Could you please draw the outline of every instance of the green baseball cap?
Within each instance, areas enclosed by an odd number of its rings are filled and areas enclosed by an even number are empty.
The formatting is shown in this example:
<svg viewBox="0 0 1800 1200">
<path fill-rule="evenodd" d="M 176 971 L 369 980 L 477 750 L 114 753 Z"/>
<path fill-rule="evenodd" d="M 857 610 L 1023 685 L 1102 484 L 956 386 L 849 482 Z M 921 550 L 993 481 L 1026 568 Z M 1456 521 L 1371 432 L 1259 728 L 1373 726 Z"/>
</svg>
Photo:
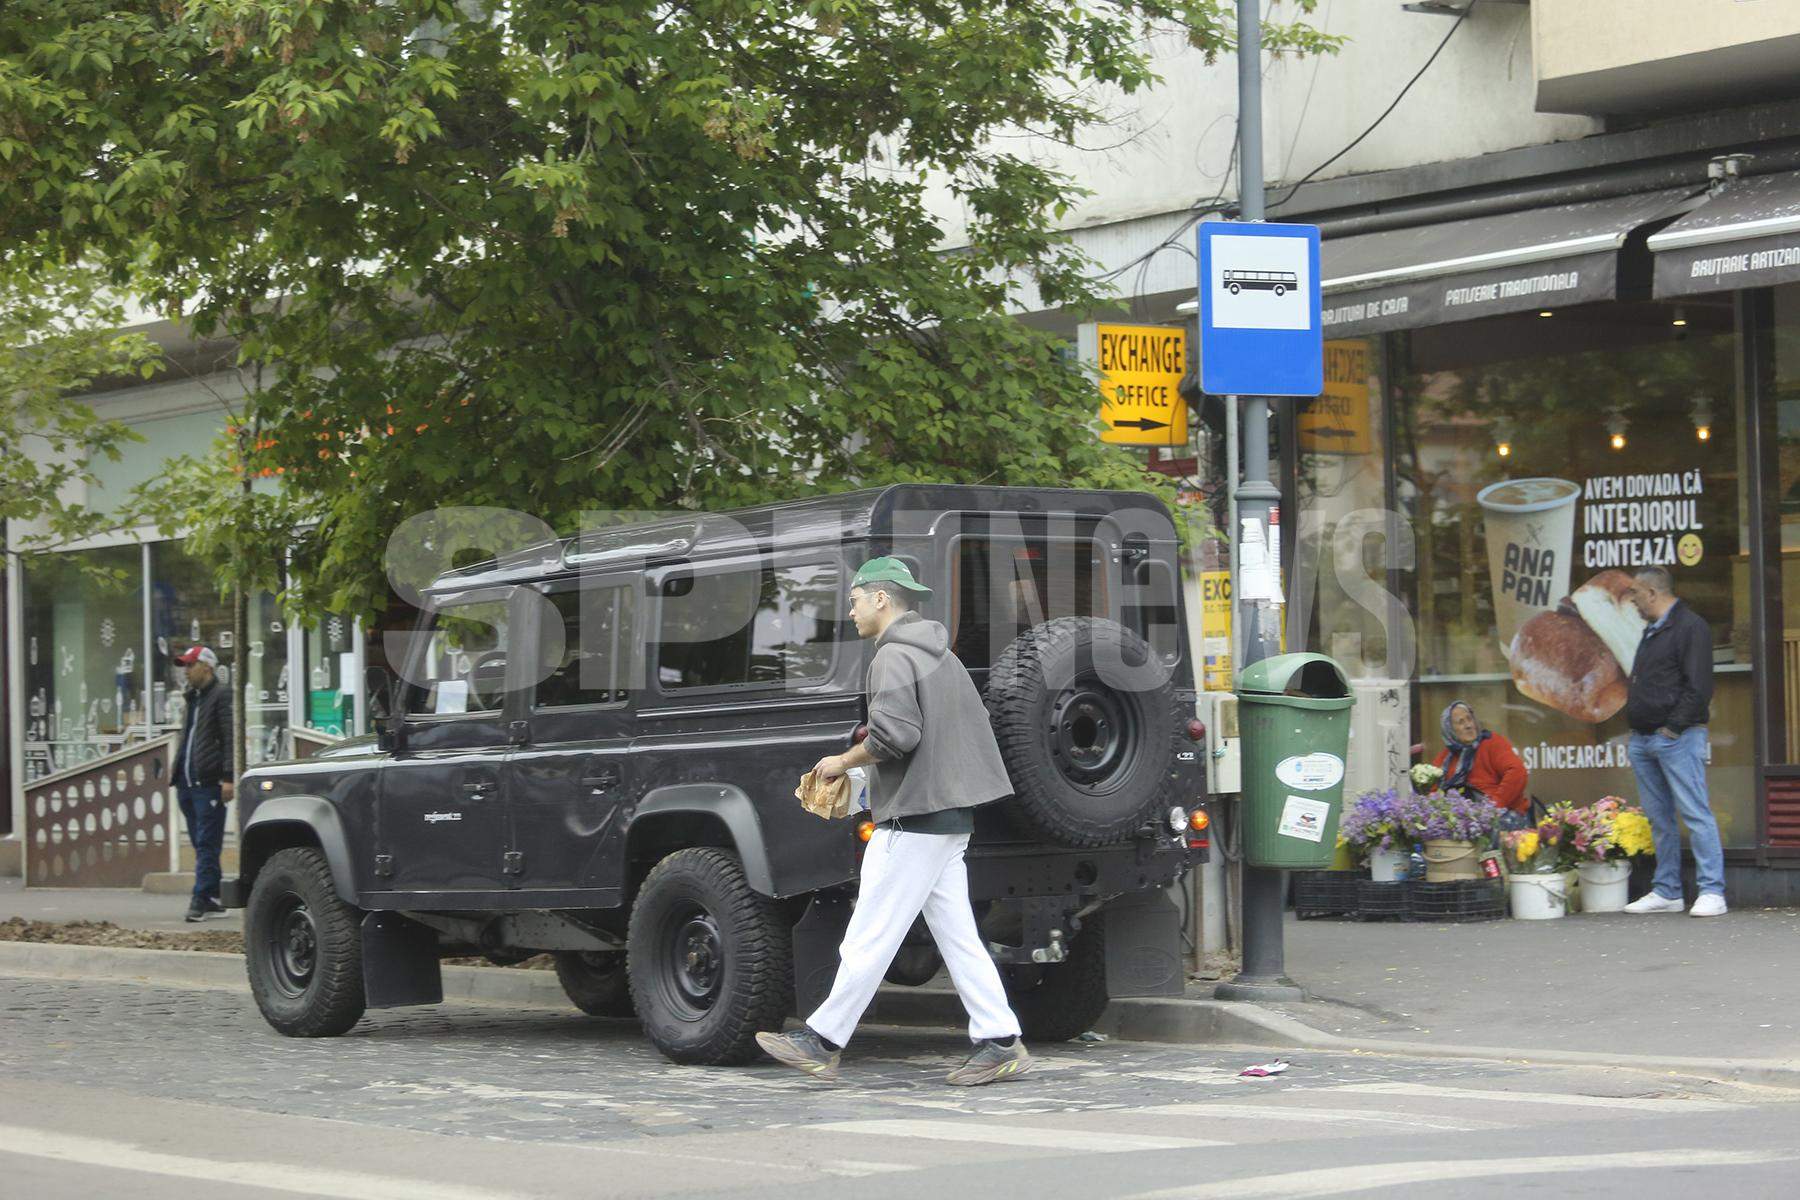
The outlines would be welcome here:
<svg viewBox="0 0 1800 1200">
<path fill-rule="evenodd" d="M 895 584 L 923 598 L 930 598 L 932 591 L 917 581 L 906 564 L 898 558 L 891 556 L 882 556 L 867 561 L 858 569 L 851 583 L 851 589 L 873 583 L 882 582 Z"/>
</svg>

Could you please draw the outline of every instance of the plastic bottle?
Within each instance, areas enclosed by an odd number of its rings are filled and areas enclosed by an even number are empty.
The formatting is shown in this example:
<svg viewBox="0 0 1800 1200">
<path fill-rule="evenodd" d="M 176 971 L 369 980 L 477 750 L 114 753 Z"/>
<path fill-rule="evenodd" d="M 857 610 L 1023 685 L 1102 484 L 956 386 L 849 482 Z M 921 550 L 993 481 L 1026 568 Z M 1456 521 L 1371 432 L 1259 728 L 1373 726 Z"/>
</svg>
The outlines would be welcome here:
<svg viewBox="0 0 1800 1200">
<path fill-rule="evenodd" d="M 1420 850 L 1416 848 L 1411 852 L 1407 879 L 1413 881 L 1424 881 L 1426 877 L 1426 865 L 1425 860 Z"/>
</svg>

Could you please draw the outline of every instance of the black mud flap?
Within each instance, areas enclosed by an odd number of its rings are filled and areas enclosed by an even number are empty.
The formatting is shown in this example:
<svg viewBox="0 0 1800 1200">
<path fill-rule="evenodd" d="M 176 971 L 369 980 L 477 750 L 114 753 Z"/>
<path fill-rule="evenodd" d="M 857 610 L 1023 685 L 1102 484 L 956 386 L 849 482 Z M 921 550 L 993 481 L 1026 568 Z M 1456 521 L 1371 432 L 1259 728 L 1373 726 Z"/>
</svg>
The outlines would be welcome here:
<svg viewBox="0 0 1800 1200">
<path fill-rule="evenodd" d="M 442 1003 L 444 997 L 438 950 L 438 932 L 394 912 L 370 912 L 361 924 L 365 997 L 368 1008 L 385 1008 Z"/>
<path fill-rule="evenodd" d="M 1109 998 L 1183 995 L 1186 983 L 1180 913 L 1163 889 L 1153 888 L 1125 895 L 1105 906 L 1106 987 Z"/>
<path fill-rule="evenodd" d="M 829 994 L 839 963 L 839 949 L 851 914 L 852 902 L 848 895 L 814 895 L 809 902 L 806 913 L 792 931 L 792 948 L 794 971 L 794 989 L 797 1015 L 803 1016 L 813 1011 Z"/>
</svg>

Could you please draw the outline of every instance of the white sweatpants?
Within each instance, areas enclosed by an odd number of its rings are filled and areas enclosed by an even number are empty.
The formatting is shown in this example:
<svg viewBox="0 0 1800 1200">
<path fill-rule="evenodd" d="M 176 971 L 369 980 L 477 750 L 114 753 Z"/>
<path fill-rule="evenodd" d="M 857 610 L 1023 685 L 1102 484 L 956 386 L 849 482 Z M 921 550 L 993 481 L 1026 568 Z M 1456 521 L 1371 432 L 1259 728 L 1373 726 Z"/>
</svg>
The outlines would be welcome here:
<svg viewBox="0 0 1800 1200">
<path fill-rule="evenodd" d="M 970 836 L 895 831 L 878 827 L 868 844 L 862 867 L 859 895 L 840 950 L 840 963 L 830 995 L 805 1021 L 812 1030 L 839 1046 L 847 1044 L 909 930 L 921 911 L 970 1019 L 969 1034 L 972 1040 L 1010 1038 L 1022 1030 L 1008 1003 L 997 968 L 981 940 L 972 911 L 964 856 Z"/>
</svg>

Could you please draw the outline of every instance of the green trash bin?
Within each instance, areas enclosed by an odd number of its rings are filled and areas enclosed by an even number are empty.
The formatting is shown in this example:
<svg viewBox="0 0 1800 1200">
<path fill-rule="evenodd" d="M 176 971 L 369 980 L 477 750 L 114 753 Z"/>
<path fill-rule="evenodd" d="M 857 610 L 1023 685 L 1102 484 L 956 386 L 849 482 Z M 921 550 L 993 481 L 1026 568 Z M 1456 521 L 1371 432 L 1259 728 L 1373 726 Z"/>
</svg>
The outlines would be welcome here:
<svg viewBox="0 0 1800 1200">
<path fill-rule="evenodd" d="M 1295 653 L 1272 657 L 1246 667 L 1239 675 L 1238 697 L 1241 741 L 1243 854 L 1250 867 L 1319 871 L 1330 867 L 1334 857 L 1341 812 L 1352 698 L 1343 670 L 1332 659 L 1319 654 Z"/>
</svg>

